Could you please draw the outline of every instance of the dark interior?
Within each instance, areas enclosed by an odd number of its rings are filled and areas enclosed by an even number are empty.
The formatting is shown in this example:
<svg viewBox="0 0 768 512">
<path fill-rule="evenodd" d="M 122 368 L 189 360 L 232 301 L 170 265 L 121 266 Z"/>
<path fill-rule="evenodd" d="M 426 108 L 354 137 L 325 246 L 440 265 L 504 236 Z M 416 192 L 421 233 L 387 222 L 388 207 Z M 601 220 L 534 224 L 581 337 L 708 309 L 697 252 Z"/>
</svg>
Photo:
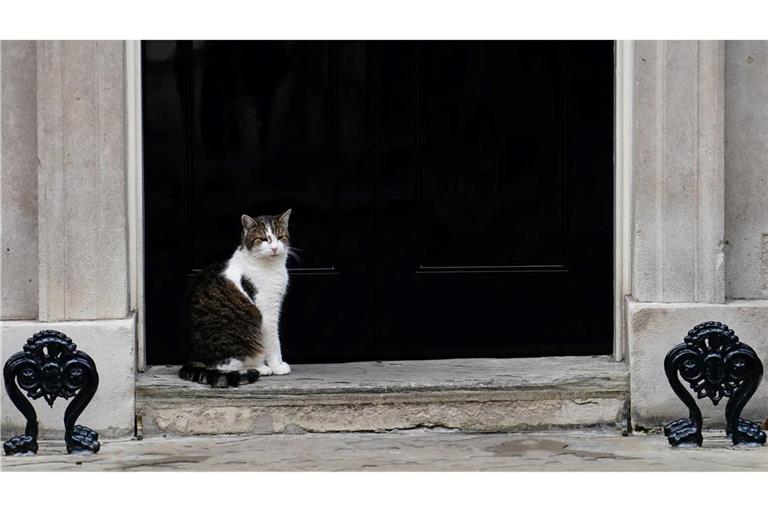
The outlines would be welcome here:
<svg viewBox="0 0 768 512">
<path fill-rule="evenodd" d="M 290 283 L 280 328 L 284 357 L 290 363 L 439 358 L 609 354 L 613 337 L 613 42 L 605 41 L 273 42 L 160 41 L 143 43 L 143 86 L 147 363 L 178 364 L 187 358 L 187 343 L 177 333 L 181 299 L 191 272 L 231 255 L 239 240 L 241 214 L 278 213 L 291 206 L 291 242 L 300 250 L 301 262 L 290 262 Z"/>
</svg>

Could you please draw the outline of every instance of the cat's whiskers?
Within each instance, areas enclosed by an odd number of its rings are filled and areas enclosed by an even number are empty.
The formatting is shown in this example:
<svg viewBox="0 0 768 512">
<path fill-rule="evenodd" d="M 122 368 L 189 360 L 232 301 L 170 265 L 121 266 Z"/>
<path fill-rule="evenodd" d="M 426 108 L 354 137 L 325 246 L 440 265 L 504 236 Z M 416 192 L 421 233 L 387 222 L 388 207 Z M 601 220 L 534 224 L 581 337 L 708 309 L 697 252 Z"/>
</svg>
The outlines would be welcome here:
<svg viewBox="0 0 768 512">
<path fill-rule="evenodd" d="M 295 262 L 300 264 L 302 263 L 301 258 L 298 253 L 302 251 L 302 250 L 292 246 L 288 246 L 286 250 L 286 252 L 289 258 L 292 258 Z"/>
</svg>

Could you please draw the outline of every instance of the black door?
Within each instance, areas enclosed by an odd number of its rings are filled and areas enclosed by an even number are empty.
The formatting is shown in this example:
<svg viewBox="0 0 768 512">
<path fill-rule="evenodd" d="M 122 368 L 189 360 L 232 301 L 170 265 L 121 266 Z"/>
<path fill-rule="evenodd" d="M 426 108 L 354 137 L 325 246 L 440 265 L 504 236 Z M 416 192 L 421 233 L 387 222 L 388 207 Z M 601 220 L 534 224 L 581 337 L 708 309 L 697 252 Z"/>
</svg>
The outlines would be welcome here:
<svg viewBox="0 0 768 512">
<path fill-rule="evenodd" d="M 291 235 L 302 261 L 290 263 L 291 282 L 281 324 L 284 353 L 288 362 L 321 362 L 402 358 L 493 357 L 611 353 L 612 337 L 613 43 L 604 42 L 278 42 L 145 42 L 143 48 L 147 359 L 150 364 L 179 363 L 186 358 L 186 343 L 177 334 L 181 296 L 191 271 L 229 256 L 238 242 L 240 213 L 275 213 L 292 206 Z"/>
</svg>

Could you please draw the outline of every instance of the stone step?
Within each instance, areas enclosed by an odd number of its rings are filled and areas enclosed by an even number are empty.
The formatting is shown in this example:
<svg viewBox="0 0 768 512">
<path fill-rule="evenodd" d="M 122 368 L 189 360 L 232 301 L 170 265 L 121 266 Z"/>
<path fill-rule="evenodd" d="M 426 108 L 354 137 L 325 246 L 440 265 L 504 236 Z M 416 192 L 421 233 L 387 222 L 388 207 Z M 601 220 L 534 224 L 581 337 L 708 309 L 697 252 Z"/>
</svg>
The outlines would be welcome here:
<svg viewBox="0 0 768 512">
<path fill-rule="evenodd" d="M 466 359 L 414 361 L 362 362 L 338 364 L 294 365 L 291 375 L 265 377 L 253 384 L 237 388 L 219 389 L 182 380 L 177 377 L 178 366 L 154 366 L 138 376 L 136 391 L 137 413 L 143 435 L 172 434 L 176 435 L 317 432 L 357 432 L 438 427 L 479 432 L 499 432 L 594 426 L 625 428 L 629 397 L 629 380 L 626 365 L 605 356 L 510 359 Z"/>
</svg>

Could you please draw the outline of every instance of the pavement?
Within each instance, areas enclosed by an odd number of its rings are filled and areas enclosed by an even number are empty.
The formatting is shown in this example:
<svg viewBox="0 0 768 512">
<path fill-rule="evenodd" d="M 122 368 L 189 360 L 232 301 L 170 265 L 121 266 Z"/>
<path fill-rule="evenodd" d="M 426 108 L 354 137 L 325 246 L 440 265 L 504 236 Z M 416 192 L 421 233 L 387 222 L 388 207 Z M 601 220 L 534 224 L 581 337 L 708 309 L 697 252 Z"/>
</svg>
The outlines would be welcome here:
<svg viewBox="0 0 768 512">
<path fill-rule="evenodd" d="M 410 430 L 381 433 L 342 433 L 163 437 L 103 441 L 99 454 L 66 454 L 63 441 L 41 441 L 37 456 L 3 456 L 0 460 L 1 471 L 768 471 L 768 447 L 733 447 L 722 431 L 706 432 L 703 448 L 672 448 L 661 434 L 639 434 L 624 436 L 614 431 L 563 431 L 530 433 L 474 434 L 454 431 Z"/>
</svg>

